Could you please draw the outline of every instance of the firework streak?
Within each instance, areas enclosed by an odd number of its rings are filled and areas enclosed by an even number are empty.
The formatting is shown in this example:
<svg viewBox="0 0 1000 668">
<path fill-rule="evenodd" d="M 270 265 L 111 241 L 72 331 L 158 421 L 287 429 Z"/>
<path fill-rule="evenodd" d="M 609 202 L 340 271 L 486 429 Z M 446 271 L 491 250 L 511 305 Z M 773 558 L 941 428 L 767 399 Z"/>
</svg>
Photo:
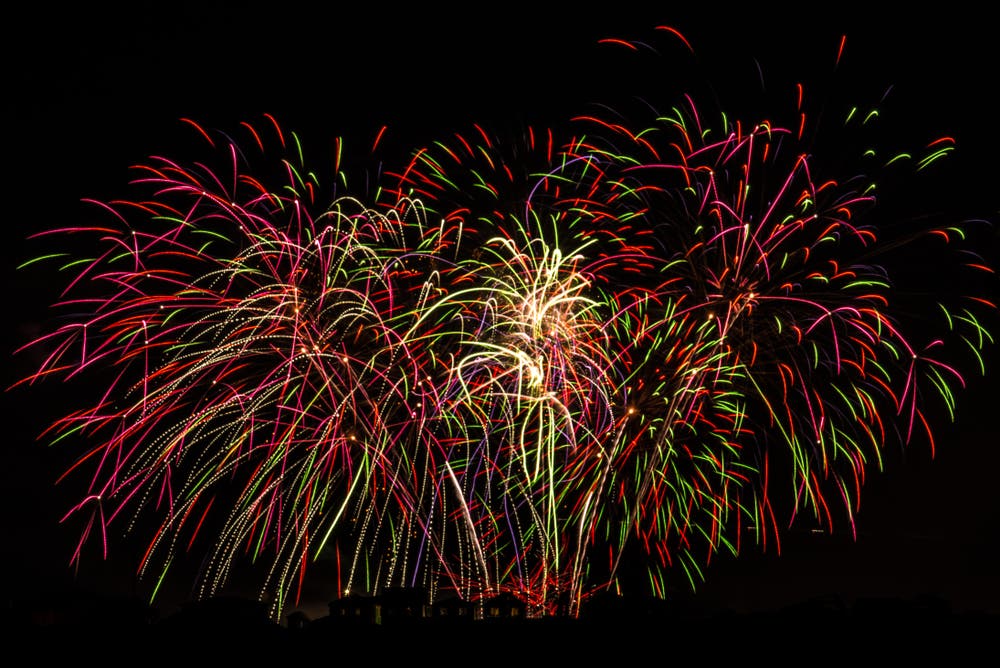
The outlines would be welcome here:
<svg viewBox="0 0 1000 668">
<path fill-rule="evenodd" d="M 25 264 L 55 263 L 68 278 L 61 305 L 68 316 L 26 347 L 44 351 L 44 363 L 25 382 L 92 374 L 103 381 L 92 403 L 56 421 L 50 434 L 88 444 L 71 472 L 87 476 L 87 491 L 66 518 L 83 518 L 79 552 L 93 539 L 107 546 L 109 530 L 153 525 L 139 572 L 160 582 L 182 552 L 203 550 L 200 596 L 220 591 L 241 559 L 265 564 L 261 587 L 278 615 L 296 599 L 311 559 L 337 560 L 340 591 L 367 592 L 408 586 L 475 600 L 505 592 L 523 599 L 534 615 L 576 615 L 589 595 L 620 584 L 641 562 L 643 586 L 665 597 L 671 577 L 695 587 L 714 553 L 738 554 L 746 544 L 776 550 L 784 528 L 795 521 L 852 527 L 867 470 L 881 470 L 885 447 L 918 439 L 933 445 L 930 411 L 951 410 L 963 378 L 952 358 L 977 360 L 991 337 L 974 314 L 993 305 L 981 298 L 947 294 L 915 324 L 896 314 L 899 286 L 875 257 L 901 240 L 863 222 L 875 202 L 871 177 L 817 175 L 818 163 L 801 145 L 803 132 L 770 124 L 706 123 L 691 100 L 637 128 L 587 115 L 557 131 L 532 129 L 501 140 L 473 125 L 383 171 L 374 196 L 349 195 L 337 152 L 337 188 L 327 191 L 300 158 L 299 141 L 270 117 L 241 125 L 239 141 L 191 122 L 214 159 L 188 164 L 156 157 L 137 168 L 135 200 L 100 204 L 102 221 L 38 234 L 49 245 L 67 238 L 87 253 L 53 251 Z M 973 256 L 950 250 L 965 239 L 960 226 L 908 230 L 905 238 L 982 275 L 990 270 Z M 910 161 L 922 169 L 952 148 L 944 138 Z"/>
</svg>

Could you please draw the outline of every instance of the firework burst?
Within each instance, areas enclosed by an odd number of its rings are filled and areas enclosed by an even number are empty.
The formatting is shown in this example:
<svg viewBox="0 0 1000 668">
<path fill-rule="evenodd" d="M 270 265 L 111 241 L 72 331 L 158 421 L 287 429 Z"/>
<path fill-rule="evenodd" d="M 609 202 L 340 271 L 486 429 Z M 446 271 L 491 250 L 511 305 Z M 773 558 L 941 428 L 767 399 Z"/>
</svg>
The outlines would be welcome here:
<svg viewBox="0 0 1000 668">
<path fill-rule="evenodd" d="M 766 120 L 708 123 L 690 98 L 648 121 L 583 115 L 561 130 L 528 128 L 515 136 L 495 138 L 477 125 L 415 151 L 401 166 L 383 171 L 374 195 L 350 193 L 336 153 L 336 188 L 327 190 L 302 159 L 298 141 L 270 117 L 240 126 L 241 140 L 191 124 L 215 158 L 191 163 L 156 157 L 137 168 L 136 199 L 96 204 L 102 221 L 38 234 L 48 245 L 70 236 L 92 251 L 40 255 L 70 276 L 61 303 L 67 317 L 25 348 L 45 351 L 40 368 L 23 382 L 92 375 L 102 382 L 92 402 L 56 421 L 50 433 L 85 445 L 71 473 L 86 477 L 87 490 L 68 514 L 83 526 L 76 559 L 94 538 L 107 547 L 110 532 L 152 525 L 138 571 L 160 583 L 184 552 L 201 550 L 200 597 L 222 591 L 239 562 L 266 563 L 260 585 L 277 616 L 296 600 L 312 558 L 336 560 L 338 592 L 410 587 L 477 600 L 507 591 L 523 599 L 535 615 L 577 615 L 588 596 L 629 580 L 638 561 L 654 594 L 666 597 L 676 577 L 696 586 L 714 554 L 779 544 L 785 525 L 808 520 L 829 531 L 844 518 L 852 527 L 867 471 L 880 468 L 885 447 L 933 436 L 931 411 L 953 409 L 964 363 L 993 341 L 977 314 L 994 307 L 986 298 L 943 292 L 939 328 L 898 308 L 900 286 L 879 255 L 928 241 L 975 273 L 991 272 L 974 254 L 945 252 L 964 240 L 962 226 L 952 224 L 894 236 L 873 219 L 875 174 L 832 174 L 806 144 L 804 122 L 793 129 Z M 945 137 L 911 160 L 921 171 L 952 148 Z M 846 127 L 862 123 L 849 111 Z"/>
</svg>

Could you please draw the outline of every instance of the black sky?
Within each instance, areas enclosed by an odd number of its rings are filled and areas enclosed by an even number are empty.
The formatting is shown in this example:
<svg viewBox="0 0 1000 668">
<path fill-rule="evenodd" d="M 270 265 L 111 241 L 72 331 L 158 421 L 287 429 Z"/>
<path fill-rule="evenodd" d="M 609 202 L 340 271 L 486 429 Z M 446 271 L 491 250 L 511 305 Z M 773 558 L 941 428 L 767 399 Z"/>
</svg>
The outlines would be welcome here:
<svg viewBox="0 0 1000 668">
<path fill-rule="evenodd" d="M 561 122 L 593 103 L 625 101 L 634 95 L 668 103 L 689 90 L 716 98 L 727 109 L 758 112 L 766 99 L 788 102 L 798 81 L 807 81 L 806 94 L 877 99 L 890 88 L 888 134 L 918 141 L 946 134 L 956 137 L 958 148 L 933 202 L 960 217 L 1000 218 L 1000 198 L 993 79 L 1000 63 L 986 10 L 917 14 L 875 16 L 830 5 L 821 17 L 809 12 L 768 15 L 750 5 L 735 11 L 621 2 L 565 12 L 515 4 L 455 13 L 438 10 L 354 7 L 341 13 L 291 1 L 260 11 L 169 3 L 117 9 L 27 7 L 21 19 L 7 21 L 3 58 L 6 172 L 4 261 L 7 307 L 4 347 L 10 351 L 36 331 L 53 296 L 51 286 L 28 281 L 13 268 L 37 249 L 24 241 L 29 233 L 63 223 L 77 213 L 80 198 L 108 199 L 124 194 L 130 166 L 153 153 L 169 153 L 182 116 L 225 128 L 270 112 L 301 135 L 320 161 L 336 135 L 363 152 L 383 124 L 400 147 L 433 140 L 477 122 L 497 127 Z M 973 379 L 959 402 L 959 422 L 940 431 L 937 457 L 916 449 L 894 470 L 870 476 L 856 538 L 791 532 L 780 555 L 750 555 L 713 565 L 700 595 L 721 605 L 756 609 L 819 596 L 940 596 L 955 607 L 1000 611 L 1000 501 L 995 490 L 1000 461 L 996 426 L 997 368 L 986 379 Z M 2 494 L 4 591 L 29 593 L 78 586 L 128 592 L 132 562 L 91 565 L 77 576 L 67 566 L 73 539 L 57 522 L 72 494 L 54 485 L 65 457 L 34 440 L 58 406 L 58 388 L 1 394 L 6 418 Z M 659 24 L 680 30 L 696 50 L 693 57 L 678 41 L 662 41 L 659 55 L 632 68 L 621 50 L 597 48 L 598 38 L 650 38 Z M 7 357 L 4 384 L 9 386 L 25 368 L 22 360 Z M 840 67 L 832 67 L 841 35 L 847 36 Z M 996 264 L 996 235 L 988 252 Z"/>
</svg>

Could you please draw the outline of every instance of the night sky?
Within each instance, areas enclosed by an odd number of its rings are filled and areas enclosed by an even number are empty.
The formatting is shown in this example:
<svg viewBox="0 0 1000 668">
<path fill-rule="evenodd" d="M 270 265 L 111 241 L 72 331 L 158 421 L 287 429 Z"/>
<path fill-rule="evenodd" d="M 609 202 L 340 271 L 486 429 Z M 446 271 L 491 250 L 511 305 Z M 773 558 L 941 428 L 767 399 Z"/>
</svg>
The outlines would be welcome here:
<svg viewBox="0 0 1000 668">
<path fill-rule="evenodd" d="M 316 161 L 326 160 L 334 137 L 341 136 L 361 155 L 381 127 L 388 126 L 387 142 L 402 149 L 481 123 L 502 132 L 521 123 L 561 123 L 595 103 L 633 103 L 637 95 L 657 104 L 674 104 L 685 91 L 751 117 L 793 104 L 795 83 L 803 80 L 807 97 L 873 101 L 887 92 L 884 125 L 888 141 L 953 136 L 958 143 L 936 191 L 919 195 L 956 218 L 1000 218 L 1000 194 L 993 78 L 998 65 L 991 19 L 981 12 L 874 18 L 830 4 L 819 21 L 810 14 L 770 15 L 749 5 L 738 11 L 634 8 L 621 1 L 566 15 L 515 4 L 481 14 L 363 7 L 341 16 L 289 1 L 264 12 L 164 4 L 148 9 L 97 10 L 79 8 L 52 10 L 34 2 L 19 20 L 8 20 L 3 50 L 6 177 L 3 256 L 6 305 L 4 349 L 11 352 L 41 330 L 57 285 L 13 269 L 39 250 L 25 237 L 79 216 L 81 198 L 111 199 L 127 194 L 128 167 L 152 154 L 173 155 L 174 139 L 188 132 L 177 119 L 185 116 L 224 129 L 270 112 L 301 136 Z M 995 349 L 990 349 L 987 378 L 970 377 L 968 391 L 959 397 L 957 423 L 940 427 L 935 458 L 923 446 L 887 455 L 888 471 L 871 473 L 863 495 L 856 540 L 845 530 L 828 537 L 793 529 L 786 536 L 781 555 L 754 552 L 713 563 L 699 592 L 702 601 L 751 611 L 819 597 L 937 596 L 955 608 L 1000 612 L 1000 503 L 995 490 L 1000 454 L 997 432 L 998 369 Z M 13 601 L 76 588 L 124 595 L 148 591 L 131 576 L 138 545 L 115 546 L 107 564 L 91 555 L 77 573 L 68 564 L 76 534 L 58 523 L 75 493 L 54 483 L 72 456 L 35 439 L 70 398 L 58 387 L 17 388 L 1 394 L 5 415 L 2 520 L 3 590 Z M 693 57 L 678 41 L 662 40 L 659 54 L 630 61 L 622 48 L 597 48 L 601 37 L 644 38 L 659 24 L 679 29 L 695 50 Z M 303 607 L 318 613 L 330 598 L 320 564 Z M 5 352 L 3 385 L 9 386 L 28 370 L 31 359 Z M 189 582 L 175 582 L 164 600 L 183 601 Z M 1000 267 L 996 233 L 983 253 Z M 841 35 L 847 35 L 840 66 L 833 67 Z M 933 257 L 920 270 L 934 271 Z"/>
</svg>

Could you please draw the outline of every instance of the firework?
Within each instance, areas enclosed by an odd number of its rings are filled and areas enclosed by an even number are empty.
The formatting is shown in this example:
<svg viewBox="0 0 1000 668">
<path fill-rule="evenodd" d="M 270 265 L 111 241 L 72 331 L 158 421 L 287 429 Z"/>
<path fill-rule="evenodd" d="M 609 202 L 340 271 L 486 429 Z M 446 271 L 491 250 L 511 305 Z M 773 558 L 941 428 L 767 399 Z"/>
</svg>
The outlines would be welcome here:
<svg viewBox="0 0 1000 668">
<path fill-rule="evenodd" d="M 973 272 L 990 272 L 984 262 L 962 251 L 946 254 L 964 235 L 958 225 L 895 234 L 891 225 L 871 223 L 876 167 L 899 167 L 900 159 L 861 161 L 866 173 L 833 174 L 806 148 L 803 127 L 707 121 L 690 99 L 670 113 L 627 121 L 584 115 L 558 130 L 527 127 L 518 136 L 498 138 L 477 126 L 421 148 L 402 164 L 382 171 L 375 192 L 351 192 L 337 152 L 333 188 L 327 189 L 301 157 L 299 140 L 271 117 L 240 125 L 240 140 L 188 121 L 214 157 L 190 163 L 155 157 L 137 168 L 134 199 L 97 205 L 101 221 L 38 234 L 49 245 L 71 237 L 92 254 L 52 252 L 30 262 L 57 262 L 69 278 L 61 303 L 67 317 L 27 347 L 45 354 L 38 370 L 24 381 L 92 376 L 101 383 L 95 401 L 55 421 L 51 433 L 85 447 L 71 473 L 86 477 L 86 491 L 67 515 L 83 525 L 76 557 L 95 538 L 106 554 L 109 533 L 149 526 L 139 573 L 160 583 L 186 551 L 204 553 L 198 596 L 222 591 L 240 562 L 265 563 L 260 586 L 278 616 L 296 599 L 313 558 L 334 559 L 341 593 L 414 586 L 475 601 L 507 591 L 524 600 L 534 615 L 577 615 L 588 596 L 632 581 L 637 562 L 652 593 L 666 597 L 676 578 L 695 586 L 715 553 L 779 545 L 783 528 L 793 522 L 852 526 L 867 471 L 880 469 L 885 447 L 933 437 L 933 411 L 952 409 L 963 378 L 958 360 L 975 359 L 992 339 L 976 314 L 994 306 L 976 295 L 942 293 L 939 329 L 909 317 L 901 288 L 880 255 L 928 243 Z M 914 159 L 921 170 L 951 149 L 943 138 Z M 861 125 L 861 116 L 849 111 L 845 126 Z"/>
</svg>

